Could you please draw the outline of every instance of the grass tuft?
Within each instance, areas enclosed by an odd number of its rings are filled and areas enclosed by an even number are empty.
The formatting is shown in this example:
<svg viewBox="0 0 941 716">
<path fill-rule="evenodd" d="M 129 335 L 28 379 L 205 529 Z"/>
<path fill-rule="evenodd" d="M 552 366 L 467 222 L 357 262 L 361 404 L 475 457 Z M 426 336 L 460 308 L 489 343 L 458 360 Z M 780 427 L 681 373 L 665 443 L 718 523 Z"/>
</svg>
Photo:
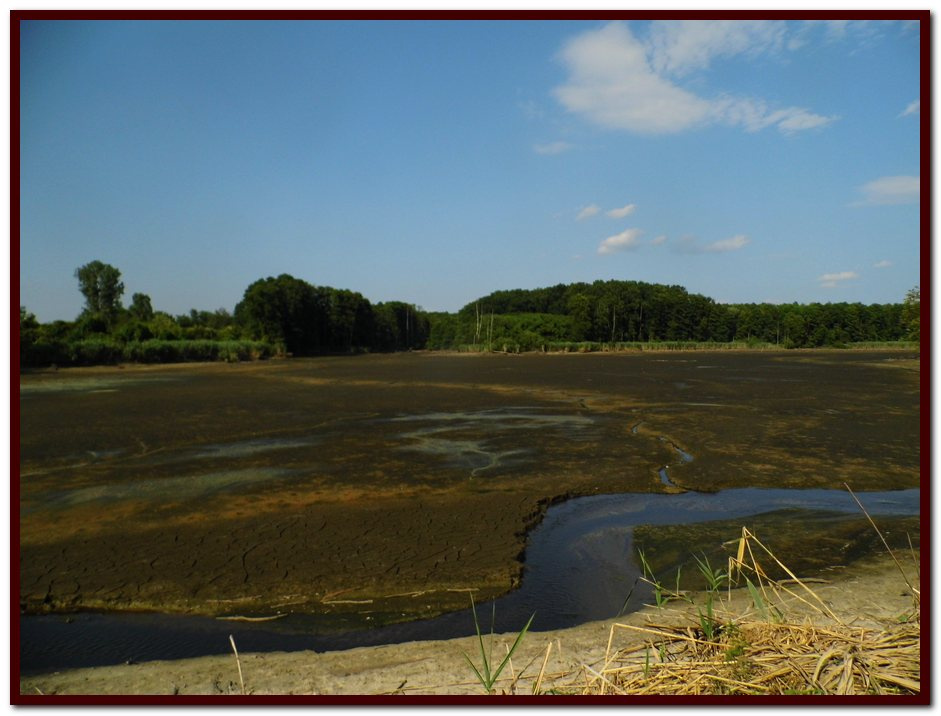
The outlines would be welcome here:
<svg viewBox="0 0 941 716">
<path fill-rule="evenodd" d="M 512 646 L 508 649 L 505 658 L 494 668 L 493 654 L 495 615 L 495 603 L 493 607 L 489 643 L 489 648 L 485 647 L 484 640 L 480 627 L 475 603 L 471 594 L 471 602 L 472 612 L 481 659 L 481 665 L 479 669 L 465 652 L 464 657 L 471 668 L 477 680 L 488 695 L 494 693 L 494 685 L 518 648 L 529 628 L 535 616 L 535 613 L 531 616 L 524 627 L 518 634 Z"/>
</svg>

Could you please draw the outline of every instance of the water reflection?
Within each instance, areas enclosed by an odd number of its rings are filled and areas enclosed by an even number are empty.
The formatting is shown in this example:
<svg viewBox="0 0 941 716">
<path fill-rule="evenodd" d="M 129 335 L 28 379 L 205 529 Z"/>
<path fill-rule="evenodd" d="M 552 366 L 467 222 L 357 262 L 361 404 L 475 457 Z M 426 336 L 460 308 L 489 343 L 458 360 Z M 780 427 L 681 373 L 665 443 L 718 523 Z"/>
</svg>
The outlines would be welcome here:
<svg viewBox="0 0 941 716">
<path fill-rule="evenodd" d="M 820 510 L 859 514 L 859 507 L 847 491 L 815 489 L 807 490 L 744 488 L 712 493 L 598 495 L 574 499 L 551 508 L 542 523 L 530 534 L 521 588 L 495 601 L 496 631 L 515 631 L 535 611 L 533 631 L 564 628 L 638 609 L 650 600 L 649 588 L 637 580 L 641 573 L 634 558 L 633 529 L 639 525 L 674 525 L 743 518 L 785 509 Z M 63 615 L 21 617 L 21 669 L 24 674 L 65 668 L 228 653 L 228 635 L 233 633 L 241 651 L 334 650 L 371 645 L 472 635 L 473 620 L 467 609 L 427 620 L 370 629 L 337 630 L 336 619 L 297 614 L 268 624 L 238 624 L 205 618 L 146 614 L 80 614 L 68 619 Z M 920 502 L 918 489 L 856 495 L 871 515 L 918 515 Z"/>
</svg>

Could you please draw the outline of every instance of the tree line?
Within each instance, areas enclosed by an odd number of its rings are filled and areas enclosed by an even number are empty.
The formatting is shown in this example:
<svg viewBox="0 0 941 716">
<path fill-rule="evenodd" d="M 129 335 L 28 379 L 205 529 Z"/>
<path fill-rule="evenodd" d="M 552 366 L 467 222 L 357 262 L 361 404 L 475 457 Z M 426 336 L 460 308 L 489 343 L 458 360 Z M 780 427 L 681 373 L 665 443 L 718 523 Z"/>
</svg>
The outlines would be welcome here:
<svg viewBox="0 0 941 716">
<path fill-rule="evenodd" d="M 24 307 L 20 306 L 19 353 L 21 366 L 86 365 L 123 362 L 168 362 L 210 360 L 238 361 L 276 356 L 365 351 L 394 351 L 425 348 L 429 332 L 428 314 L 413 305 L 402 301 L 372 303 L 358 292 L 314 285 L 286 274 L 261 279 L 249 285 L 232 313 L 222 308 L 212 311 L 192 309 L 188 314 L 174 315 L 154 309 L 149 295 L 134 292 L 127 308 L 121 303 L 125 288 L 118 268 L 95 260 L 74 271 L 85 304 L 76 320 L 41 323 Z"/>
<path fill-rule="evenodd" d="M 708 297 L 690 293 L 682 286 L 611 280 L 557 285 L 545 288 L 500 290 L 471 302 L 454 314 L 439 314 L 433 319 L 429 347 L 483 346 L 493 350 L 536 350 L 581 343 L 597 346 L 662 343 L 736 343 L 773 345 L 782 348 L 839 347 L 857 343 L 919 341 L 919 289 L 909 291 L 903 303 L 866 305 L 859 303 L 721 304 Z"/>
<path fill-rule="evenodd" d="M 168 362 L 192 360 L 246 360 L 276 356 L 422 349 L 519 351 L 612 348 L 672 344 L 726 344 L 769 345 L 782 348 L 845 346 L 857 343 L 919 340 L 920 292 L 912 288 L 901 303 L 721 304 L 680 287 L 629 281 L 560 284 L 546 288 L 502 290 L 474 300 L 455 313 L 429 312 L 404 301 L 372 303 L 356 291 L 315 285 L 286 274 L 257 280 L 248 286 L 233 312 L 195 310 L 175 316 L 154 309 L 148 295 L 135 292 L 126 308 L 121 301 L 125 290 L 119 269 L 96 260 L 74 271 L 85 304 L 76 320 L 41 323 L 24 307 L 20 306 L 19 353 L 21 366 L 80 365 L 122 362 Z"/>
</svg>

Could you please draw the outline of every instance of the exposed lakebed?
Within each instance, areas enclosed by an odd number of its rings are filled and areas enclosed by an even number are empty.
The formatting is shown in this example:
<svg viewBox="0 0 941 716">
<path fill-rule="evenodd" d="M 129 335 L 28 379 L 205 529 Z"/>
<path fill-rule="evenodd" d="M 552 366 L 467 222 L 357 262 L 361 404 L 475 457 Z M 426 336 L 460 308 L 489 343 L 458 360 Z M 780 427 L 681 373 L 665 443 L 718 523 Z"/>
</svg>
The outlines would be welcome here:
<svg viewBox="0 0 941 716">
<path fill-rule="evenodd" d="M 793 504 L 804 516 L 845 507 L 801 501 L 815 489 L 838 495 L 845 481 L 858 493 L 885 493 L 890 501 L 919 484 L 920 391 L 917 353 L 781 352 L 558 356 L 468 356 L 421 354 L 310 359 L 253 364 L 74 370 L 24 375 L 21 380 L 20 501 L 20 593 L 25 653 L 68 653 L 49 629 L 75 634 L 85 622 L 106 635 L 135 634 L 142 623 L 162 624 L 143 641 L 156 644 L 182 624 L 200 624 L 280 645 L 239 648 L 286 648 L 318 631 L 394 640 L 446 635 L 446 624 L 467 633 L 467 589 L 481 602 L 501 595 L 497 615 L 512 629 L 532 596 L 571 588 L 540 586 L 540 534 L 556 533 L 581 547 L 568 577 L 548 546 L 544 563 L 565 583 L 583 583 L 596 606 L 536 605 L 542 630 L 609 611 L 632 574 L 622 570 L 609 592 L 591 583 L 606 563 L 630 563 L 634 525 L 696 523 L 781 510 Z M 213 616 L 288 616 L 261 625 L 217 621 Z M 587 526 L 584 538 L 556 531 L 570 519 Z M 755 486 L 780 491 L 782 501 L 746 492 Z M 144 609 L 164 614 L 120 614 Z M 606 500 L 627 500 L 616 510 Z M 117 660 L 150 658 L 130 653 Z"/>
<path fill-rule="evenodd" d="M 835 523 L 861 514 L 858 505 L 846 490 L 784 490 L 745 488 L 706 494 L 689 492 L 679 495 L 604 495 L 576 498 L 549 509 L 543 522 L 530 534 L 521 586 L 493 603 L 497 632 L 517 630 L 534 613 L 533 631 L 560 629 L 636 610 L 651 600 L 651 588 L 641 580 L 633 531 L 637 526 L 688 525 L 719 520 L 745 519 L 753 526 L 775 520 L 809 538 L 808 525 L 815 517 L 827 520 L 830 533 Z M 272 622 L 248 623 L 207 618 L 150 614 L 83 614 L 21 617 L 21 668 L 24 674 L 71 668 L 228 653 L 230 633 L 243 651 L 333 650 L 372 645 L 473 635 L 473 616 L 467 608 L 429 619 L 370 628 L 368 621 L 328 619 L 311 615 L 293 614 Z M 918 515 L 919 490 L 859 494 L 866 511 L 877 519 Z M 480 617 L 489 624 L 491 605 L 479 606 Z M 799 570 L 799 554 L 789 563 Z"/>
</svg>

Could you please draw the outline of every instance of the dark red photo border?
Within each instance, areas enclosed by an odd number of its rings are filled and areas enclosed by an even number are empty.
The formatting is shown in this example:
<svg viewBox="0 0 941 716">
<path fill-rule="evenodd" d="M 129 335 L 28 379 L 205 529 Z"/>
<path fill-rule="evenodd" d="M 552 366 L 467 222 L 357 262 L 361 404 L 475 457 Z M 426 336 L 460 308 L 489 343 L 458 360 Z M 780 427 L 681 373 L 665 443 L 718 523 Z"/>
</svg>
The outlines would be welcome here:
<svg viewBox="0 0 941 716">
<path fill-rule="evenodd" d="M 911 20 L 920 22 L 921 147 L 920 175 L 921 187 L 921 270 L 921 396 L 931 397 L 931 242 L 931 14 L 929 10 L 867 11 L 701 10 L 667 11 L 558 10 L 542 11 L 442 10 L 370 11 L 138 10 L 13 10 L 10 14 L 10 299 L 11 303 L 10 448 L 10 646 L 10 692 L 12 705 L 60 706 L 305 705 L 373 706 L 377 705 L 464 706 L 500 705 L 603 706 L 731 705 L 752 707 L 764 705 L 923 706 L 931 703 L 930 657 L 931 611 L 930 579 L 931 549 L 931 466 L 930 401 L 921 408 L 921 539 L 922 587 L 921 693 L 916 696 L 738 696 L 734 697 L 526 696 L 229 696 L 45 695 L 20 693 L 19 670 L 19 475 L 19 302 L 20 276 L 20 23 L 27 20 L 470 20 L 543 20 L 770 19 L 789 20 L 826 19 Z"/>
</svg>

